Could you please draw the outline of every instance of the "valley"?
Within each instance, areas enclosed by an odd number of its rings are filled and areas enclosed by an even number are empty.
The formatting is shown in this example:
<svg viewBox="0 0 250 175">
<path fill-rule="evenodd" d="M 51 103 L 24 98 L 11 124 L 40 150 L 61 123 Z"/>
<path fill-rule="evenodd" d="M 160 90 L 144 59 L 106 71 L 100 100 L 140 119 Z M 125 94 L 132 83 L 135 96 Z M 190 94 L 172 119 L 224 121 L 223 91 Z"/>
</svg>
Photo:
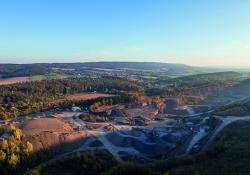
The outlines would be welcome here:
<svg viewBox="0 0 250 175">
<path fill-rule="evenodd" d="M 89 68 L 77 70 L 70 67 L 59 67 L 47 70 L 46 75 L 52 72 L 69 75 L 64 77 L 46 78 L 27 81 L 14 81 L 0 86 L 1 93 L 0 98 L 0 128 L 7 128 L 12 127 L 19 128 L 23 135 L 22 142 L 32 144 L 32 151 L 29 159 L 36 159 L 27 167 L 34 168 L 42 163 L 48 164 L 69 158 L 79 153 L 86 154 L 90 152 L 106 151 L 117 163 L 122 164 L 129 162 L 136 164 L 151 164 L 158 161 L 188 157 L 196 157 L 207 153 L 225 128 L 240 121 L 248 122 L 250 114 L 249 101 L 250 93 L 246 90 L 250 85 L 248 78 L 237 72 L 219 72 L 180 76 L 170 78 L 162 74 L 168 75 L 168 71 L 162 70 L 155 70 L 123 68 L 119 70 L 108 67 L 95 68 L 90 75 Z M 0 136 L 2 144 L 11 138 L 11 134 L 7 133 Z M 16 164 L 21 171 L 25 172 L 24 160 Z M 10 78 L 3 80 L 7 83 L 10 79 L 16 78 Z M 69 76 L 78 73 L 77 77 Z"/>
</svg>

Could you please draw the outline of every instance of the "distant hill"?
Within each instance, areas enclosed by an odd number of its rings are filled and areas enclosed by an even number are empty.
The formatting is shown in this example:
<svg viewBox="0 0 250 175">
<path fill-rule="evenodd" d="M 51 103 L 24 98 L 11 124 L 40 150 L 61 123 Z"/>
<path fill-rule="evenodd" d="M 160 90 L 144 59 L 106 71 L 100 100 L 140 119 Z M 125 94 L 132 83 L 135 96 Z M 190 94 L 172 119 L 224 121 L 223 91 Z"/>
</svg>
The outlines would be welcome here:
<svg viewBox="0 0 250 175">
<path fill-rule="evenodd" d="M 38 75 L 42 75 L 48 73 L 50 69 L 55 68 L 69 68 L 81 70 L 92 68 L 109 69 L 128 69 L 149 70 L 162 70 L 169 71 L 173 73 L 175 72 L 179 73 L 180 72 L 184 72 L 189 70 L 193 67 L 182 64 L 156 63 L 158 62 L 87 62 L 85 63 L 47 63 L 25 64 L 0 64 L 0 75 L 3 77 L 14 77 L 23 76 Z"/>
<path fill-rule="evenodd" d="M 237 72 L 230 71 L 228 72 L 217 72 L 215 73 L 199 74 L 189 76 L 185 76 L 178 78 L 174 79 L 174 81 L 179 81 L 187 83 L 196 83 L 203 82 L 216 81 L 220 81 L 235 80 L 240 79 L 242 76 L 242 74 Z"/>
<path fill-rule="evenodd" d="M 188 84 L 190 85 L 207 83 L 210 82 L 210 83 L 219 82 L 230 81 L 230 80 L 234 81 L 237 80 L 241 80 L 243 79 L 243 75 L 240 73 L 231 71 L 227 72 L 223 72 L 207 73 L 199 74 L 199 73 L 197 70 L 195 75 L 192 75 L 184 76 L 173 78 L 169 78 L 167 79 L 161 78 L 157 80 L 160 83 L 164 83 L 171 84 L 175 83 L 180 84 Z"/>
<path fill-rule="evenodd" d="M 0 78 L 15 77 L 29 76 L 34 75 L 45 75 L 48 70 L 49 69 L 45 66 L 44 66 L 37 64 L 0 64 Z"/>
<path fill-rule="evenodd" d="M 186 71 L 193 68 L 193 67 L 187 65 L 181 64 L 162 63 L 156 62 L 87 62 L 83 63 L 63 63 L 39 64 L 48 67 L 53 67 L 60 68 L 64 67 L 65 68 L 70 68 L 81 69 L 92 68 L 111 69 L 129 69 L 148 70 L 161 70 L 159 69 L 170 71 L 178 71 L 176 72 L 182 71 Z"/>
<path fill-rule="evenodd" d="M 199 73 L 201 75 L 193 76 L 187 76 L 178 80 L 185 81 L 196 81 L 200 79 L 207 79 L 208 81 L 222 78 L 227 79 L 231 77 L 235 76 L 236 78 L 240 76 L 239 73 L 231 71 L 225 72 L 220 72 L 219 73 L 220 69 L 207 68 L 203 67 L 195 67 L 182 64 L 164 63 L 154 62 L 109 62 L 94 62 L 72 63 L 46 63 L 24 64 L 0 64 L 0 77 L 15 77 L 35 75 L 43 75 L 47 73 L 51 72 L 52 68 L 60 68 L 75 69 L 79 71 L 89 69 L 128 69 L 150 71 L 163 71 L 167 73 L 174 74 L 190 75 Z M 214 72 L 218 72 L 213 74 L 206 74 L 208 73 L 212 73 Z"/>
<path fill-rule="evenodd" d="M 94 68 L 98 68 L 117 69 L 123 69 L 125 68 L 130 69 L 134 69 L 151 70 L 163 69 L 170 70 L 185 70 L 190 68 L 192 67 L 182 64 L 171 64 L 167 63 L 149 62 L 88 62 L 86 63 L 81 63 L 82 67 L 83 66 Z"/>
</svg>

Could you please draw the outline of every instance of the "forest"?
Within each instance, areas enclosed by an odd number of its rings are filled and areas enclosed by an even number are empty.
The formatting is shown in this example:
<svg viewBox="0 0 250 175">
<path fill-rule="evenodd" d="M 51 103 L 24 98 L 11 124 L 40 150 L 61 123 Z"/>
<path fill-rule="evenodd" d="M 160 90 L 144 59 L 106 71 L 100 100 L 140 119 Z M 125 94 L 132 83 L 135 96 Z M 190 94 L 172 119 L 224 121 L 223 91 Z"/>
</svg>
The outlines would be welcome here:
<svg viewBox="0 0 250 175">
<path fill-rule="evenodd" d="M 237 103 L 229 105 L 224 106 L 219 108 L 219 109 L 215 111 L 215 115 L 224 116 L 246 116 L 250 114 L 250 101 L 247 101 L 243 103 Z"/>
<path fill-rule="evenodd" d="M 0 89 L 1 92 L 0 97 L 0 119 L 4 119 L 13 118 L 17 116 L 24 115 L 43 110 L 58 105 L 55 102 L 57 99 L 62 98 L 66 95 L 70 94 L 81 93 L 87 93 L 95 91 L 108 93 L 129 92 L 138 91 L 142 90 L 141 84 L 136 82 L 121 78 L 117 78 L 105 77 L 106 78 L 86 79 L 75 79 L 53 80 L 45 80 L 37 82 L 30 82 L 8 86 L 1 86 Z"/>
<path fill-rule="evenodd" d="M 213 73 L 199 74 L 187 76 L 184 76 L 176 78 L 169 80 L 170 82 L 174 82 L 180 84 L 187 84 L 191 85 L 196 84 L 207 82 L 221 82 L 226 81 L 241 80 L 242 78 L 242 74 L 237 72 L 229 71 L 227 72 L 217 72 Z"/>
</svg>

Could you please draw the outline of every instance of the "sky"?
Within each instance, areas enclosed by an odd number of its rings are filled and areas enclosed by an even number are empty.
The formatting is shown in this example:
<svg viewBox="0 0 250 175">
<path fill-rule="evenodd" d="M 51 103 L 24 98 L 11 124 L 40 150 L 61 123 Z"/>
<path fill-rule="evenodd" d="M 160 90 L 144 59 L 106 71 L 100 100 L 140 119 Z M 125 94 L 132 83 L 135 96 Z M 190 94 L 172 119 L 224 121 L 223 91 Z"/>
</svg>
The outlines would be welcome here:
<svg viewBox="0 0 250 175">
<path fill-rule="evenodd" d="M 0 0 L 0 63 L 25 63 L 48 62 L 76 62 L 99 61 L 152 61 L 172 63 L 180 63 L 198 66 L 223 66 L 250 67 L 250 0 Z"/>
</svg>

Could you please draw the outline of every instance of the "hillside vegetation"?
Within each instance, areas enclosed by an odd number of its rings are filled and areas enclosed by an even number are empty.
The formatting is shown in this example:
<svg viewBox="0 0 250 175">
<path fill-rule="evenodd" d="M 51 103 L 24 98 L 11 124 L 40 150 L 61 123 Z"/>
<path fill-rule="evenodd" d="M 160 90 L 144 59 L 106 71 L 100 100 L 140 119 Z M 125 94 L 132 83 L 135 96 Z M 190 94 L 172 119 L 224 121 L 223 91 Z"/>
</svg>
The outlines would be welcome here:
<svg viewBox="0 0 250 175">
<path fill-rule="evenodd" d="M 13 118 L 20 115 L 30 114 L 28 113 L 36 112 L 58 105 L 62 100 L 58 100 L 69 94 L 73 94 L 87 92 L 91 92 L 95 91 L 102 92 L 116 93 L 119 91 L 140 91 L 142 88 L 140 84 L 126 79 L 120 78 L 114 78 L 106 77 L 108 78 L 84 79 L 76 79 L 54 80 L 47 80 L 36 82 L 28 82 L 20 84 L 9 86 L 0 86 L 0 119 L 4 119 Z"/>
<path fill-rule="evenodd" d="M 0 128 L 0 136 L 6 136 L 4 140 L 0 141 L 0 174 L 6 175 L 9 174 L 14 174 L 14 172 L 18 169 L 33 150 L 33 147 L 31 143 L 23 141 L 23 135 L 20 129 L 17 128 L 13 126 L 11 126 L 7 128 Z"/>
<path fill-rule="evenodd" d="M 94 151 L 96 152 L 78 153 L 70 157 L 64 158 L 47 164 L 43 164 L 39 166 L 33 170 L 27 172 L 26 175 L 70 175 L 68 174 L 75 175 L 98 175 L 102 173 L 107 171 L 115 165 L 117 164 L 116 160 L 113 158 L 111 154 L 105 151 Z"/>
<path fill-rule="evenodd" d="M 215 115 L 224 116 L 245 116 L 250 115 L 250 101 L 242 103 L 238 103 L 225 106 L 220 108 L 216 111 L 215 110 Z"/>
<path fill-rule="evenodd" d="M 3 78 L 14 77 L 20 77 L 36 75 L 41 75 L 46 74 L 47 70 L 48 71 L 47 67 L 37 64 L 0 64 L 0 76 L 1 74 Z"/>
<path fill-rule="evenodd" d="M 225 81 L 240 80 L 242 79 L 242 75 L 241 73 L 229 71 L 230 72 L 220 72 L 212 73 L 200 74 L 185 76 L 180 77 L 168 80 L 166 81 L 169 83 L 186 84 L 192 85 L 193 84 L 199 84 L 209 82 L 221 82 Z"/>
</svg>

